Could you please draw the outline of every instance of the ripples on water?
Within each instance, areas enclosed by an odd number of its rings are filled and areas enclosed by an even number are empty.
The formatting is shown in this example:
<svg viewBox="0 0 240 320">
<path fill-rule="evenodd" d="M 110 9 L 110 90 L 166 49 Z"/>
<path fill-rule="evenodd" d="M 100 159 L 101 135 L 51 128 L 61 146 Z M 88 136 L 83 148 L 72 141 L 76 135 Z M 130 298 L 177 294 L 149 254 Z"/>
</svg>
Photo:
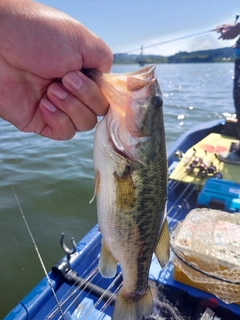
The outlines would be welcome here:
<svg viewBox="0 0 240 320">
<path fill-rule="evenodd" d="M 58 142 L 46 139 L 33 134 L 21 133 L 9 124 L 1 120 L 0 133 L 1 137 L 0 148 L 0 241 L 1 245 L 0 256 L 0 281 L 1 285 L 0 298 L 0 319 L 44 276 L 12 191 L 11 183 L 14 188 L 48 270 L 63 256 L 59 243 L 61 233 L 65 232 L 67 242 L 73 235 L 78 242 L 96 222 L 96 209 L 95 204 L 87 205 L 93 194 L 93 165 L 92 158 L 93 136 L 94 131 L 77 134 L 72 140 L 65 142 Z M 202 122 L 223 117 L 223 113 L 234 112 L 232 93 L 233 64 L 216 64 L 157 65 L 156 74 L 163 92 L 164 104 L 164 115 L 167 145 L 169 146 L 179 136 L 188 129 Z M 128 66 L 113 66 L 112 72 L 126 72 L 138 69 L 137 64 Z"/>
</svg>

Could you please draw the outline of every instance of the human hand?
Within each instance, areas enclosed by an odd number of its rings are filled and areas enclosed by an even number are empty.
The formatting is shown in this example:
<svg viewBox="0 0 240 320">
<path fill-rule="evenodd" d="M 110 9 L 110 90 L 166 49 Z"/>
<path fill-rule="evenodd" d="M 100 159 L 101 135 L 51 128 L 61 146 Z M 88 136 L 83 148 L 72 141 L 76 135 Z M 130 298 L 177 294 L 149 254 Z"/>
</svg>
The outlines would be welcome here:
<svg viewBox="0 0 240 320">
<path fill-rule="evenodd" d="M 112 53 L 104 42 L 78 22 L 65 14 L 56 10 L 28 0 L 19 1 L 15 0 L 3 0 L 0 4 L 0 101 L 0 117 L 10 122 L 20 130 L 26 132 L 34 132 L 43 136 L 57 140 L 71 139 L 76 132 L 92 129 L 95 125 L 97 120 L 97 115 L 104 115 L 107 111 L 108 103 L 97 85 L 80 71 L 83 68 L 95 68 L 103 72 L 109 72 L 112 61 Z"/>
<path fill-rule="evenodd" d="M 239 35 L 240 31 L 240 25 L 239 23 L 237 24 L 224 24 L 220 26 L 217 27 L 216 30 L 219 33 L 221 33 L 221 37 L 220 35 L 219 39 L 228 40 L 233 39 Z"/>
</svg>

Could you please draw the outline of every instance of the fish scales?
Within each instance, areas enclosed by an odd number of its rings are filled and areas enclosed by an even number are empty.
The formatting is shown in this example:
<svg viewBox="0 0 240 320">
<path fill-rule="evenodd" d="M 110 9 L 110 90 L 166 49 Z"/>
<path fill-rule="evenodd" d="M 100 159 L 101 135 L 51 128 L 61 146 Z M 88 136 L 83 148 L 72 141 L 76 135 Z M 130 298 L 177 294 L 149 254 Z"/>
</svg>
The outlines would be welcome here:
<svg viewBox="0 0 240 320">
<path fill-rule="evenodd" d="M 155 251 L 160 264 L 164 267 L 169 257 L 169 241 L 166 237 L 167 232 L 162 232 L 162 228 L 167 228 L 165 213 L 167 178 L 167 166 L 161 94 L 159 86 L 154 76 L 154 66 L 148 66 L 136 72 L 120 75 L 107 75 L 92 71 L 88 74 L 100 87 L 110 103 L 109 111 L 97 126 L 94 143 L 95 191 L 97 197 L 98 219 L 99 227 L 103 237 L 99 263 L 100 273 L 105 277 L 113 277 L 116 272 L 116 265 L 119 261 L 122 270 L 123 278 L 123 286 L 117 298 L 112 319 L 117 320 L 136 320 L 143 319 L 152 313 L 153 306 L 151 293 L 148 283 L 148 276 L 153 252 Z"/>
<path fill-rule="evenodd" d="M 135 174 L 140 176 L 136 184 L 137 193 L 136 200 L 136 213 L 132 212 L 134 221 L 139 231 L 139 244 L 138 242 L 139 251 L 136 256 L 137 258 L 136 262 L 137 270 L 137 279 L 135 291 L 138 292 L 140 288 L 144 288 L 142 283 L 143 279 L 145 283 L 145 291 L 147 288 L 147 276 L 142 277 L 141 275 L 146 275 L 149 271 L 150 263 L 156 243 L 159 233 L 159 226 L 162 225 L 164 216 L 163 214 L 165 206 L 166 196 L 165 191 L 166 187 L 166 183 L 159 183 L 159 177 L 162 165 L 165 169 L 163 173 L 166 180 L 166 163 L 161 164 L 163 157 L 158 156 L 152 165 L 148 166 L 148 168 L 143 168 Z M 157 207 L 159 211 L 157 215 L 155 212 Z M 126 231 L 131 232 L 131 229 Z"/>
</svg>

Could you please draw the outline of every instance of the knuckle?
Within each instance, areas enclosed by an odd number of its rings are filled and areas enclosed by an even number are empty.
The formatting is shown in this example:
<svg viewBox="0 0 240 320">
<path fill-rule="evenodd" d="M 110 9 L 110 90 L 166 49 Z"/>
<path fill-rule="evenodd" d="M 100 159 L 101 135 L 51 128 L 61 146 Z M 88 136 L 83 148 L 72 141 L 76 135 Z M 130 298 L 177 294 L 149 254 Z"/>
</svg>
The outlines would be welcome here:
<svg viewBox="0 0 240 320">
<path fill-rule="evenodd" d="M 86 121 L 81 121 L 80 125 L 76 125 L 77 130 L 78 132 L 82 132 L 94 129 L 94 127 L 95 127 L 97 123 L 97 118 L 95 117 L 91 117 L 93 118 L 88 119 L 87 123 Z"/>
<path fill-rule="evenodd" d="M 73 138 L 76 132 L 74 131 L 63 132 L 56 130 L 54 130 L 53 133 L 53 139 L 56 140 L 60 141 L 69 140 Z"/>
</svg>

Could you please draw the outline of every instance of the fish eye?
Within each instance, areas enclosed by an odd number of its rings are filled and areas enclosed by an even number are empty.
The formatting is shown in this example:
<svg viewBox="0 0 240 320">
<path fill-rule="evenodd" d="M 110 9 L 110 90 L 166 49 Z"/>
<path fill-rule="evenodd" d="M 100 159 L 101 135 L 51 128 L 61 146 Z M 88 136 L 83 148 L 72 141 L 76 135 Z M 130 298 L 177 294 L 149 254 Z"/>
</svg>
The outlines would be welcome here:
<svg viewBox="0 0 240 320">
<path fill-rule="evenodd" d="M 156 94 L 152 99 L 152 104 L 157 108 L 161 108 L 163 104 L 163 102 L 162 97 L 158 94 Z"/>
</svg>

